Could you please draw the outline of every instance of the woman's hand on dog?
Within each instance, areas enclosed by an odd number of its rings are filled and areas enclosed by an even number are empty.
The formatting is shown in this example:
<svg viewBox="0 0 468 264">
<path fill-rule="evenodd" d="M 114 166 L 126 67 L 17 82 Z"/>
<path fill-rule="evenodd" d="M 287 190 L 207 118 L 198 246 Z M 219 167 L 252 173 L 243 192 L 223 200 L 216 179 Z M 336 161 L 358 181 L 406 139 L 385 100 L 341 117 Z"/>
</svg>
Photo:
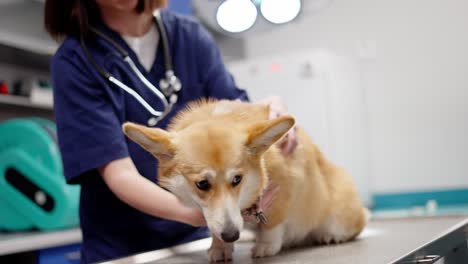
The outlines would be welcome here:
<svg viewBox="0 0 468 264">
<path fill-rule="evenodd" d="M 270 119 L 274 119 L 284 115 L 288 115 L 289 113 L 286 105 L 280 96 L 270 96 L 258 102 L 259 104 L 268 105 L 270 110 L 269 117 Z M 284 137 L 279 140 L 277 144 L 280 149 L 284 155 L 288 155 L 294 152 L 294 151 L 298 143 L 296 127 L 295 125 Z"/>
</svg>

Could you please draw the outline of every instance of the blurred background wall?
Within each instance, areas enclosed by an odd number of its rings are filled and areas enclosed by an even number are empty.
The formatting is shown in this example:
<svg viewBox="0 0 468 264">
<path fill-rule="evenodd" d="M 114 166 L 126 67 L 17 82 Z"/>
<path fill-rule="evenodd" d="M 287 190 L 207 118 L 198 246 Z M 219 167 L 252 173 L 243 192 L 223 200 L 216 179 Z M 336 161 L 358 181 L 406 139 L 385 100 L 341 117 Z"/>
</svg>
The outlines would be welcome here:
<svg viewBox="0 0 468 264">
<path fill-rule="evenodd" d="M 353 64 L 347 70 L 355 72 L 349 77 L 350 89 L 354 88 L 356 93 L 362 93 L 363 117 L 362 126 L 368 175 L 364 176 L 363 189 L 369 188 L 371 193 L 462 188 L 468 187 L 468 138 L 468 106 L 466 102 L 468 98 L 468 39 L 467 30 L 468 18 L 463 11 L 468 9 L 468 2 L 459 0 L 439 1 L 372 1 L 368 0 L 340 1 L 334 0 L 327 7 L 315 13 L 307 11 L 308 1 L 304 1 L 304 10 L 297 19 L 286 25 L 245 37 L 246 56 L 237 63 L 263 61 L 276 63 L 289 54 L 308 54 L 320 52 L 330 57 L 325 61 L 316 61 L 316 70 L 337 57 L 343 63 Z M 289 85 L 281 88 L 285 94 L 298 89 L 318 89 L 312 86 L 294 86 L 295 79 L 290 76 Z M 302 102 L 300 112 L 314 112 L 314 107 L 305 103 L 316 99 L 302 99 L 299 91 L 297 99 Z M 243 75 L 238 82 L 250 83 Z M 273 73 L 265 67 L 265 72 Z M 342 102 L 346 102 L 347 98 L 341 98 Z"/>
</svg>

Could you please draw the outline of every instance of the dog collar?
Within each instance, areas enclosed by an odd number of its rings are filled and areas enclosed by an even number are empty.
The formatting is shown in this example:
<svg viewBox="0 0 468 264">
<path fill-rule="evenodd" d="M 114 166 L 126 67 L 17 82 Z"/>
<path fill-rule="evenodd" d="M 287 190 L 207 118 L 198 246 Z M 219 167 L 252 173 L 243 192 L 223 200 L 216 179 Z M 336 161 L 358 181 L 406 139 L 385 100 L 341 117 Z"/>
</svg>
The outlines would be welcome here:
<svg viewBox="0 0 468 264">
<path fill-rule="evenodd" d="M 242 213 L 243 217 L 246 222 L 252 222 L 254 219 L 258 225 L 260 223 L 264 224 L 267 224 L 268 222 L 267 218 L 263 211 L 263 210 L 264 209 L 259 206 L 260 197 L 255 204 L 249 208 L 245 209 Z"/>
<path fill-rule="evenodd" d="M 270 181 L 267 187 L 263 192 L 261 196 L 257 199 L 256 203 L 251 206 L 251 207 L 244 210 L 242 212 L 243 217 L 246 222 L 251 222 L 256 221 L 257 224 L 267 224 L 268 220 L 264 212 L 270 207 L 273 201 L 276 197 L 276 195 L 279 190 L 279 186 L 275 185 Z"/>
</svg>

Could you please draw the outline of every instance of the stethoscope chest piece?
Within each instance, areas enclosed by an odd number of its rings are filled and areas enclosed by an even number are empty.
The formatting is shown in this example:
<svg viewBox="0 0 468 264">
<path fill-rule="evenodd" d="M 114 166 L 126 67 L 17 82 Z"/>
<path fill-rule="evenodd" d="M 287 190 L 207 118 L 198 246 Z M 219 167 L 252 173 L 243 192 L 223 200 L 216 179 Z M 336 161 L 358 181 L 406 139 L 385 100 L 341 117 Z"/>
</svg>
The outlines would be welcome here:
<svg viewBox="0 0 468 264">
<path fill-rule="evenodd" d="M 180 91 L 182 86 L 180 81 L 176 76 L 172 70 L 169 70 L 165 72 L 165 78 L 162 78 L 159 83 L 160 88 L 163 93 L 166 97 L 170 99 L 171 95 L 176 94 Z"/>
</svg>

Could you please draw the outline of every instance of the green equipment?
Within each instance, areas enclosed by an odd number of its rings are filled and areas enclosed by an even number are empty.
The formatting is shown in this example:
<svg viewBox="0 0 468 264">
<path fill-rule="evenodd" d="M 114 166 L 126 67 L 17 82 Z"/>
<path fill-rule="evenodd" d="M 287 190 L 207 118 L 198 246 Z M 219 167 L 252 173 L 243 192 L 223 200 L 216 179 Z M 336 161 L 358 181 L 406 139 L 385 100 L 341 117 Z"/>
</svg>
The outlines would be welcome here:
<svg viewBox="0 0 468 264">
<path fill-rule="evenodd" d="M 79 222 L 78 209 L 80 186 L 67 185 L 63 172 L 62 162 L 56 139 L 56 128 L 54 123 L 48 120 L 39 118 L 17 118 L 0 123 L 0 229 L 12 231 L 31 229 L 38 229 L 45 230 L 60 229 L 78 226 Z"/>
</svg>

